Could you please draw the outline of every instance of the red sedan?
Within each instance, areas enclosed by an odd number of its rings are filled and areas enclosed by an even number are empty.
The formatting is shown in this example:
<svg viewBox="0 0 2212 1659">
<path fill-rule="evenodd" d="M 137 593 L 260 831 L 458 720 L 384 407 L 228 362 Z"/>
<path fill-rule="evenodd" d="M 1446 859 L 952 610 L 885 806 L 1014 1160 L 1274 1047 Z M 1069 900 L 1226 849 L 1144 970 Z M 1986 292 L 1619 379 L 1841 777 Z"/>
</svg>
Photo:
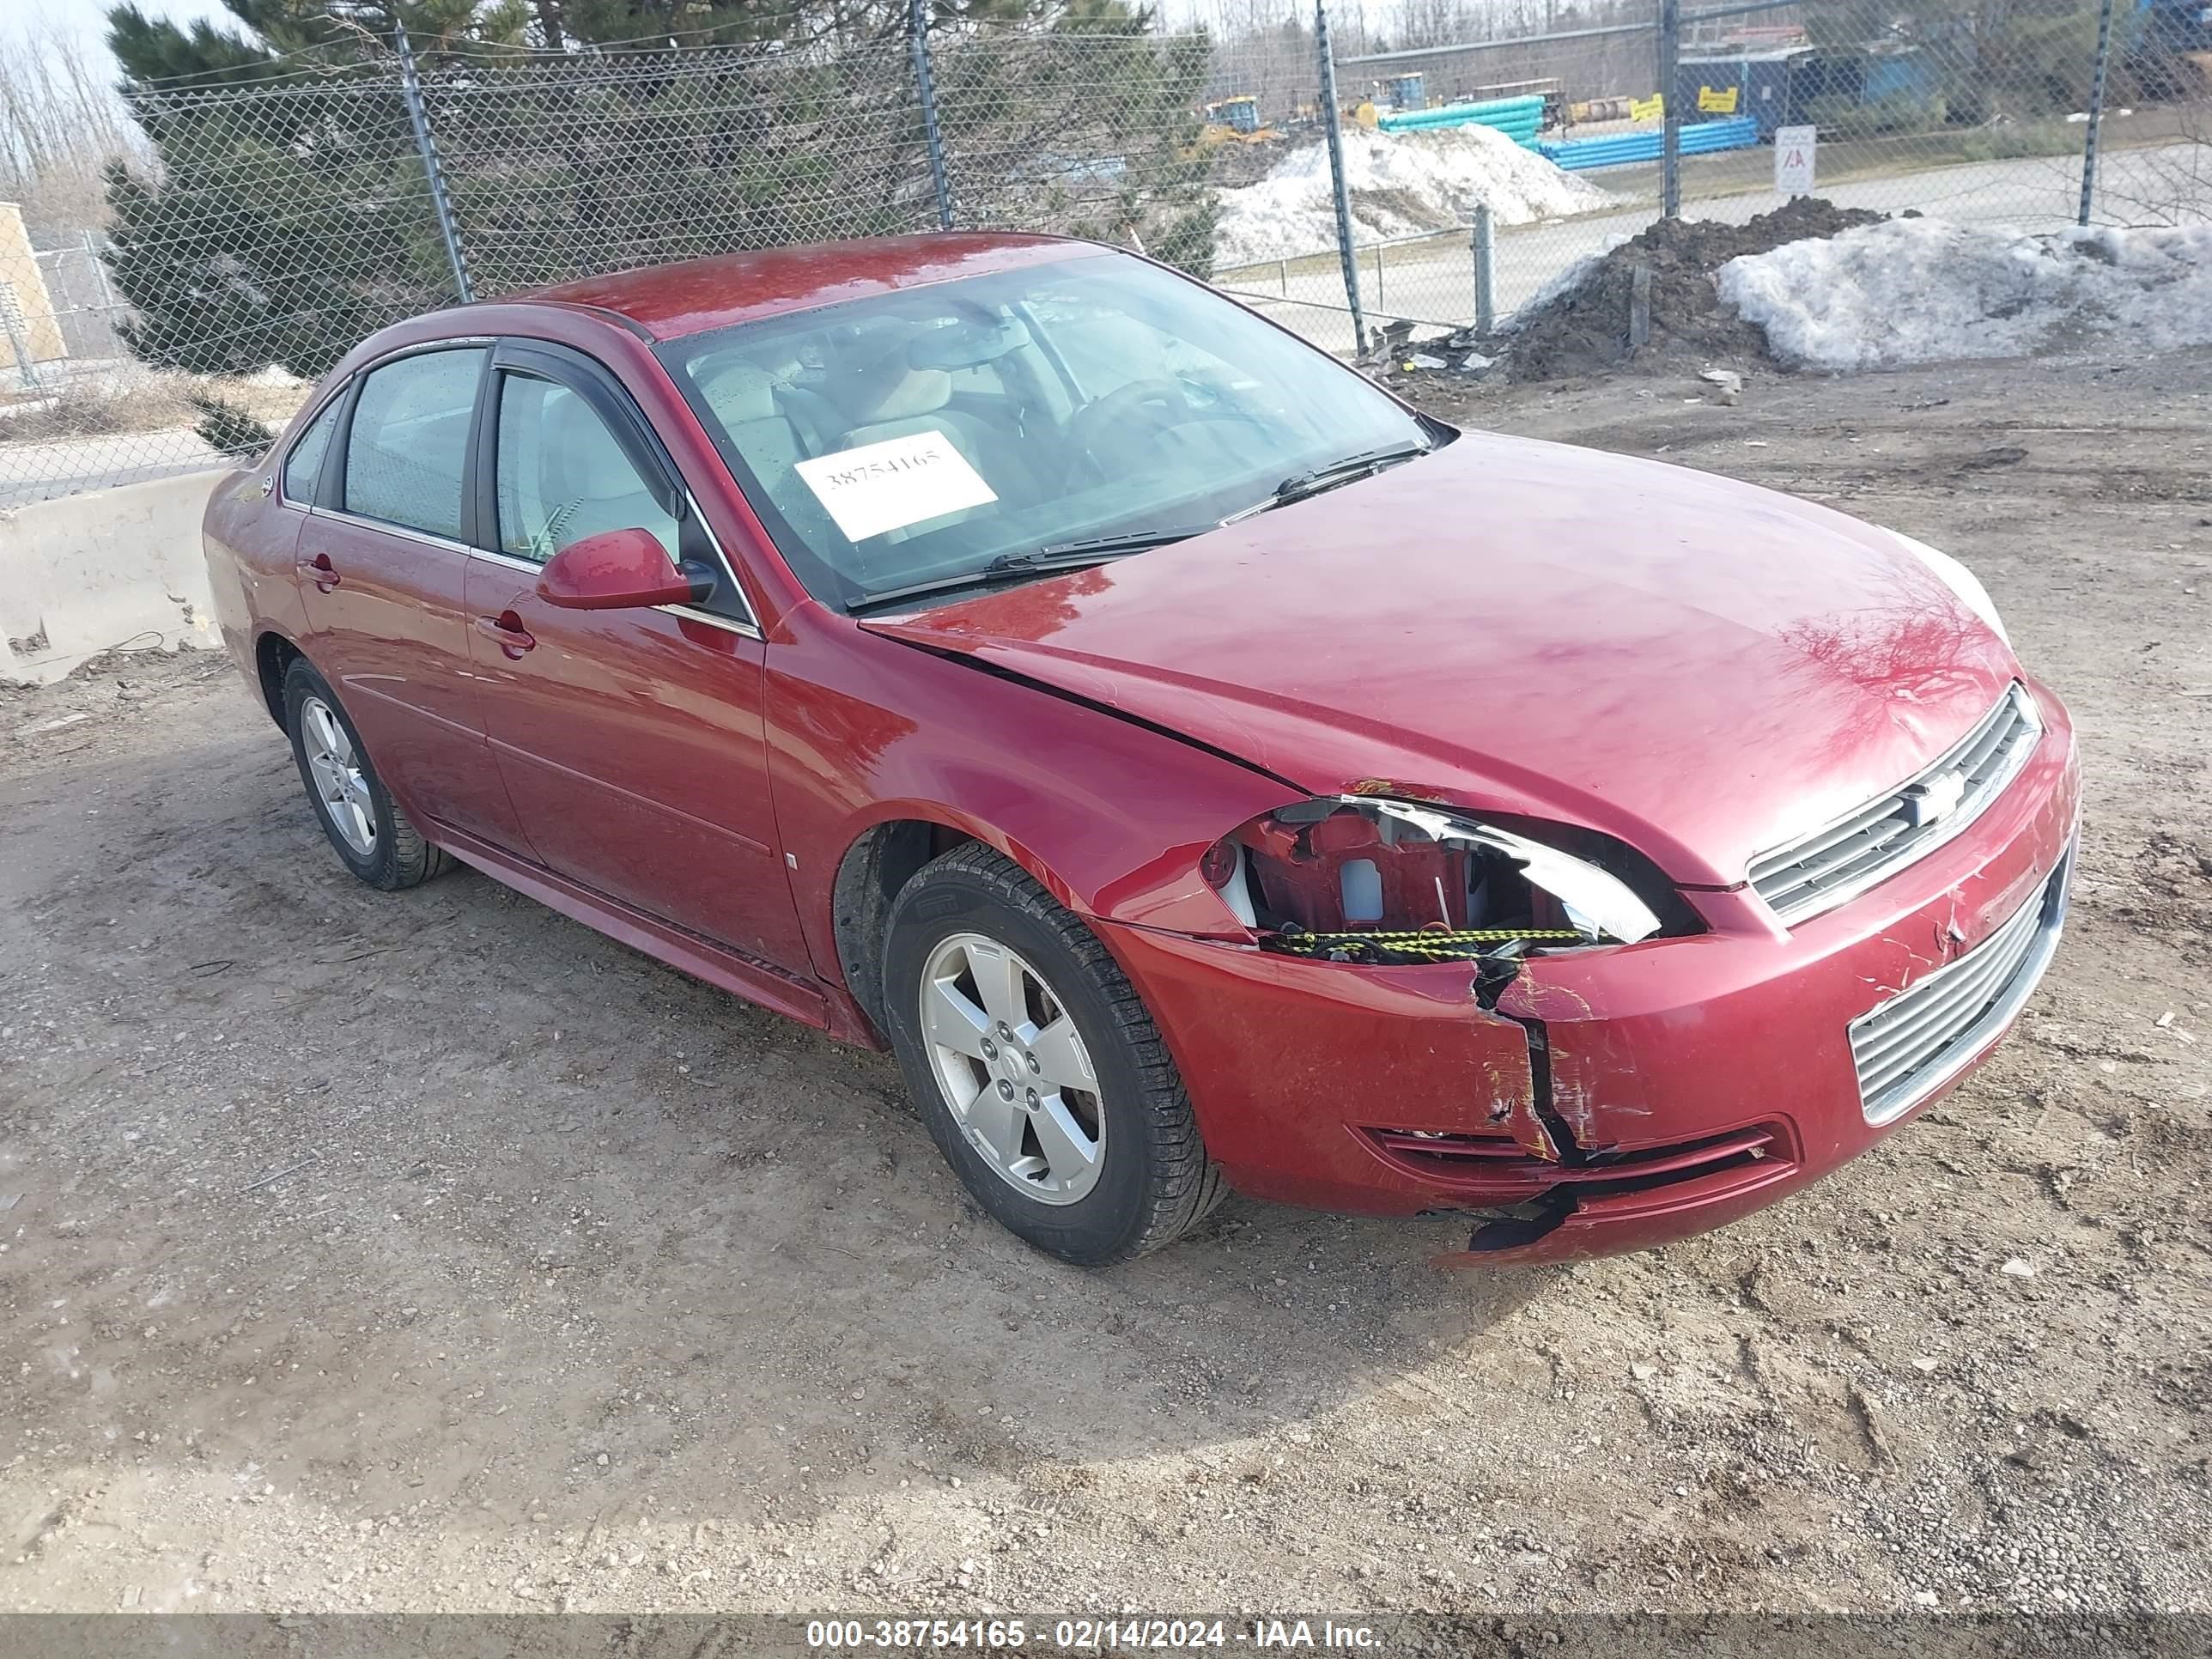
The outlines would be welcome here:
<svg viewBox="0 0 2212 1659">
<path fill-rule="evenodd" d="M 1446 427 L 1197 283 L 1118 251 L 1043 237 L 946 235 L 740 255 L 610 277 L 405 321 L 362 343 L 331 374 L 264 464 L 216 487 L 205 541 L 229 647 L 295 748 L 306 791 L 338 857 L 374 887 L 408 888 L 456 857 L 668 963 L 854 1042 L 891 1048 L 942 1152 L 975 1199 L 1021 1237 L 1072 1261 L 1104 1263 L 1172 1241 L 1224 1192 L 1372 1213 L 1462 1213 L 1474 1251 L 1556 1256 L 1647 1245 L 1726 1221 L 1833 1170 L 1958 1082 L 1999 1040 L 2048 964 L 2064 913 L 2079 787 L 2066 711 L 2022 670 L 1975 578 L 1935 549 L 1812 505 L 1683 468 Z"/>
</svg>

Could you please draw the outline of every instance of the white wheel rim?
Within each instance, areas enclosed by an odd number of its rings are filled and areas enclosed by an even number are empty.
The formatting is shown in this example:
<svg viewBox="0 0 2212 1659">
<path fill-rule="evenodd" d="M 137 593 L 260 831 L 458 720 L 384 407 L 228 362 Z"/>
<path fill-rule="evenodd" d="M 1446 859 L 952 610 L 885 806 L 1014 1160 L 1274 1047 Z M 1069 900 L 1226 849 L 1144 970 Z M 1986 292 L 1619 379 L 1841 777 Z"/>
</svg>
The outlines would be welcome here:
<svg viewBox="0 0 2212 1659">
<path fill-rule="evenodd" d="M 321 699 L 311 696 L 303 701 L 300 709 L 303 745 L 317 798 L 325 817 L 348 847 L 362 857 L 372 855 L 377 844 L 375 817 L 362 763 L 343 723 Z"/>
<path fill-rule="evenodd" d="M 919 992 L 920 1027 L 941 1096 L 965 1139 L 1002 1180 L 1036 1201 L 1055 1206 L 1077 1202 L 1095 1188 L 1102 1165 L 1105 1126 L 1102 1097 L 1086 1047 L 1063 1002 L 1042 976 L 1018 953 L 981 934 L 960 933 L 939 943 L 928 960 Z"/>
</svg>

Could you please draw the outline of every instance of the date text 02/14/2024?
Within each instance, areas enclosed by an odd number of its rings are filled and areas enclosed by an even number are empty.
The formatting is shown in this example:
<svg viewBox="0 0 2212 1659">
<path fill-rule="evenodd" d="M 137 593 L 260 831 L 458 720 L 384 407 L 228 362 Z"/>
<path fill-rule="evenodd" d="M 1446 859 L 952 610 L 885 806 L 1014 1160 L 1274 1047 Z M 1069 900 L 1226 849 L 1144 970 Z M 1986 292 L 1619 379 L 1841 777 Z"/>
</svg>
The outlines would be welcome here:
<svg viewBox="0 0 2212 1659">
<path fill-rule="evenodd" d="M 1243 1646 L 1262 1650 L 1326 1649 L 1365 1650 L 1382 1645 L 1370 1625 L 1340 1624 L 1328 1618 L 1176 1619 L 1123 1615 L 1109 1618 L 1064 1618 L 1053 1620 L 1012 1619 L 854 1619 L 809 1620 L 805 1634 L 809 1649 L 834 1651 L 971 1649 L 985 1651 L 1015 1651 L 1034 1647 L 1074 1652 L 1137 1650 L 1157 1650 L 1214 1649 Z"/>
</svg>

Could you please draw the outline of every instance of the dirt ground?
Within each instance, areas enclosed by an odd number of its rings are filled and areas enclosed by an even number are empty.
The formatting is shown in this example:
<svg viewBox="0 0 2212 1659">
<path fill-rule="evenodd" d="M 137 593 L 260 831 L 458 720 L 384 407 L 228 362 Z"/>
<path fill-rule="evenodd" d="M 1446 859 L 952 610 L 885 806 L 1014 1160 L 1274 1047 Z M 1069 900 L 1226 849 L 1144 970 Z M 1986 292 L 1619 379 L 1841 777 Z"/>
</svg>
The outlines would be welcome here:
<svg viewBox="0 0 2212 1659">
<path fill-rule="evenodd" d="M 466 871 L 395 897 L 354 884 L 316 833 L 283 744 L 223 662 L 136 658 L 0 708 L 0 1609 L 1430 1610 L 1512 1622 L 1587 1610 L 2154 1612 L 2212 1609 L 2212 352 L 1814 380 L 1756 374 L 1736 407 L 1710 404 L 1694 378 L 1471 391 L 1474 421 L 1675 459 L 1836 502 L 1958 552 L 1988 580 L 2023 655 L 2072 702 L 2085 750 L 2088 817 L 2073 923 L 2054 970 L 1999 1057 L 1948 1102 L 1810 1193 L 1699 1241 L 1567 1268 L 1445 1273 L 1429 1263 L 1463 1228 L 1343 1219 L 1235 1201 L 1178 1249 L 1100 1274 L 1036 1257 L 968 1206 L 903 1101 L 895 1068 L 707 990 Z"/>
</svg>

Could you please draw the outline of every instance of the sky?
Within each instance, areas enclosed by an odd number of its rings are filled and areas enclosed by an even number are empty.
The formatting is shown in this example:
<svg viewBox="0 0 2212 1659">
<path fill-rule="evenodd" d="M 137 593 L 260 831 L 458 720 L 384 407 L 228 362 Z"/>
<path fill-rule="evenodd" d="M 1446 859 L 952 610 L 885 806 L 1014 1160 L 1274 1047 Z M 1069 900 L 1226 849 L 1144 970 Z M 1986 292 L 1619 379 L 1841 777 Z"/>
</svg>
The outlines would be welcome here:
<svg viewBox="0 0 2212 1659">
<path fill-rule="evenodd" d="M 46 28 L 79 39 L 93 50 L 105 52 L 106 13 L 115 0 L 0 0 L 0 54 L 27 51 L 27 42 L 40 38 Z M 167 17 L 182 22 L 230 17 L 217 0 L 137 0 L 141 10 L 154 17 Z"/>
</svg>

